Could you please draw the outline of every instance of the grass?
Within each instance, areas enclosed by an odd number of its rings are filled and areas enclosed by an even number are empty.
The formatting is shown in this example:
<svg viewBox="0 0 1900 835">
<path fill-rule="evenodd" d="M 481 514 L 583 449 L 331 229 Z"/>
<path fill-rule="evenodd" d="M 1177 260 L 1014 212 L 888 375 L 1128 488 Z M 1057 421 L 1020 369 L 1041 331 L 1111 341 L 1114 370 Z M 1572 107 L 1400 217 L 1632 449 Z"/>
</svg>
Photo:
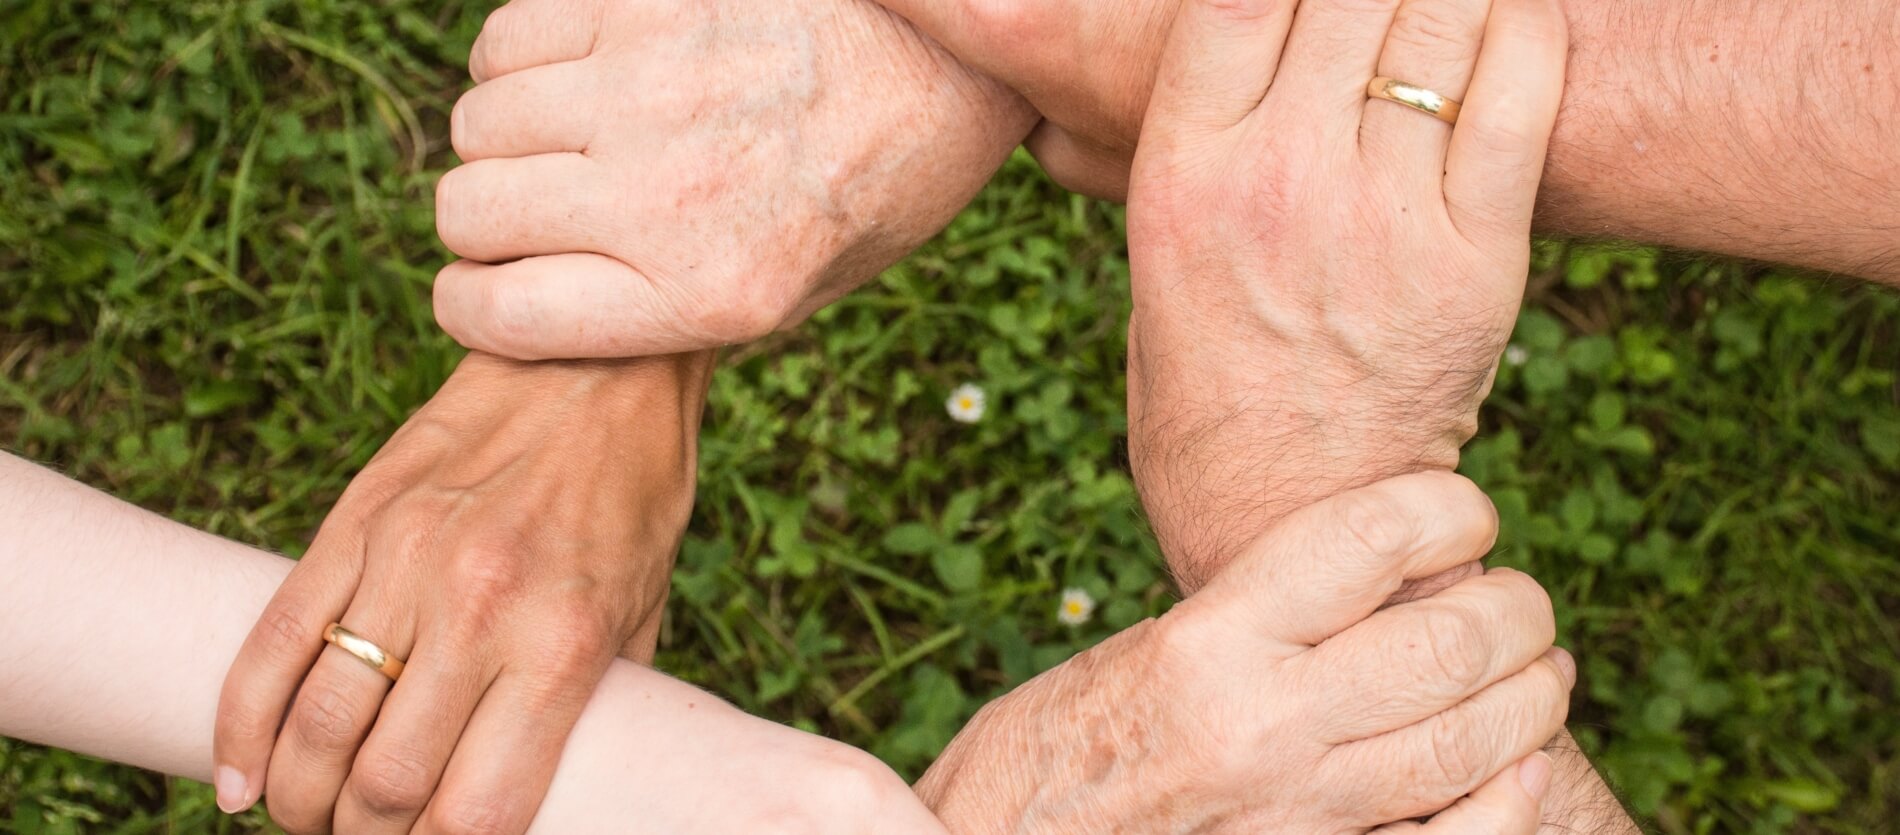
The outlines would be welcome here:
<svg viewBox="0 0 1900 835">
<path fill-rule="evenodd" d="M 0 32 L 0 444 L 177 519 L 250 543 L 297 553 L 354 471 L 447 374 L 460 352 L 432 327 L 425 289 L 444 256 L 432 236 L 431 181 L 449 164 L 444 125 L 485 7 L 451 0 L 181 0 L 175 4 L 11 0 Z M 1900 801 L 1900 528 L 1891 509 L 1900 491 L 1900 301 L 1892 292 L 1644 250 L 1542 244 L 1528 307 L 1465 468 L 1495 496 L 1508 526 L 1499 561 L 1533 570 L 1556 595 L 1564 640 L 1584 669 L 1573 715 L 1585 744 L 1663 832 L 1888 832 Z M 728 355 L 706 421 L 700 501 L 676 580 L 660 665 L 759 713 L 864 746 L 914 775 L 979 703 L 1128 623 L 1165 609 L 1172 597 L 1125 471 L 1122 371 L 1127 269 L 1118 209 L 1061 194 L 1018 158 L 938 242 L 796 332 Z M 203 786 L 0 739 L 0 833 L 251 831 L 261 818 L 222 819 Z M 975 427 L 951 422 L 942 398 L 965 380 L 988 389 L 991 413 Z M 1055 622 L 1056 596 L 1067 586 L 1088 588 L 1103 607 L 1079 630 Z"/>
</svg>

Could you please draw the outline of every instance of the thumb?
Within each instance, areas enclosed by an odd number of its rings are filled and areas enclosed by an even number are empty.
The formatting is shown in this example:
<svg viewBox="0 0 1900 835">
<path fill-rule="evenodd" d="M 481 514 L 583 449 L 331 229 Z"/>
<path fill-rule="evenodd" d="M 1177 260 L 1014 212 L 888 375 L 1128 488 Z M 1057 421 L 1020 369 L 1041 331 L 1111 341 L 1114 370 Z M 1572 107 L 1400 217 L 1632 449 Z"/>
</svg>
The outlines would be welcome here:
<svg viewBox="0 0 1900 835">
<path fill-rule="evenodd" d="M 1178 138 L 1219 132 L 1238 124 L 1257 108 L 1272 82 L 1299 0 L 1182 0 L 1160 62 L 1145 129 L 1163 132 Z"/>
<path fill-rule="evenodd" d="M 739 331 L 750 328 L 741 306 L 726 308 L 721 315 L 703 315 L 713 308 L 689 294 L 666 292 L 641 272 L 619 260 L 595 254 L 577 253 L 532 257 L 501 264 L 457 261 L 439 272 L 434 287 L 434 313 L 439 326 L 467 348 L 520 360 L 617 358 L 678 353 L 745 341 Z"/>
<path fill-rule="evenodd" d="M 1541 825 L 1541 802 L 1548 790 L 1553 768 L 1550 757 L 1542 752 L 1537 752 L 1503 771 L 1424 824 L 1411 823 L 1390 825 L 1372 830 L 1371 835 L 1533 835 Z"/>
</svg>

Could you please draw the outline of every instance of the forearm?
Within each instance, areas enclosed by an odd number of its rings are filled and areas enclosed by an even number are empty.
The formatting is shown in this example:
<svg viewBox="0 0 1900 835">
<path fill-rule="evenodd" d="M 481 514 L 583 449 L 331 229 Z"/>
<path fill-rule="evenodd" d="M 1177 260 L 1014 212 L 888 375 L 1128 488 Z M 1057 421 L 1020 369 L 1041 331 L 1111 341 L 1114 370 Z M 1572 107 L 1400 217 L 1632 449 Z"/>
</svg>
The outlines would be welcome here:
<svg viewBox="0 0 1900 835">
<path fill-rule="evenodd" d="M 1900 7 L 1883 0 L 1564 0 L 1573 44 L 1562 115 L 1551 146 L 1537 221 L 1543 233 L 1617 238 L 1843 272 L 1896 284 L 1900 275 L 1900 161 L 1890 151 L 1900 139 Z M 1120 163 L 1121 171 L 1105 175 L 1124 180 L 1154 79 L 1160 49 L 1180 0 L 882 0 L 969 64 L 1022 91 L 1053 122 Z"/>
<path fill-rule="evenodd" d="M 508 500 L 521 506 L 536 506 L 536 501 L 564 505 L 591 504 L 584 513 L 613 520 L 595 529 L 604 541 L 618 541 L 609 535 L 620 521 L 633 519 L 641 546 L 611 555 L 626 564 L 602 567 L 602 577 L 655 591 L 654 604 L 645 611 L 619 654 L 633 661 L 650 662 L 658 638 L 663 602 L 680 536 L 693 505 L 698 433 L 715 354 L 704 352 L 623 360 L 520 362 L 478 352 L 470 354 L 423 411 L 397 433 L 438 432 L 457 449 L 471 447 L 476 438 L 510 432 L 531 439 L 534 444 L 576 444 L 593 451 L 585 461 L 557 463 L 568 469 L 514 482 L 522 493 Z M 483 466 L 482 472 L 535 467 L 516 451 Z M 574 478 L 596 485 L 580 497 L 540 495 Z M 384 449 L 401 456 L 417 446 L 392 440 Z M 398 483 L 419 478 L 393 462 Z M 606 484 L 630 483 L 626 489 L 608 489 Z M 372 484 L 371 493 L 386 488 Z"/>
<path fill-rule="evenodd" d="M 1620 238 L 1787 263 L 1900 283 L 1900 163 L 1892 152 L 1900 136 L 1900 8 L 1885 0 L 1566 0 L 1574 44 L 1564 108 L 1552 146 L 1537 223 L 1545 232 Z"/>
<path fill-rule="evenodd" d="M 255 619 L 292 562 L 174 524 L 8 456 L 0 458 L 0 576 L 0 636 L 0 733 L 200 780 L 210 778 L 212 723 L 222 677 Z M 818 773 L 858 775 L 880 805 L 905 793 L 893 774 L 879 787 L 878 767 L 856 751 L 749 716 L 688 685 L 638 665 L 619 660 L 596 691 L 567 746 L 534 829 L 545 832 L 618 831 L 632 815 L 662 831 L 725 831 L 707 824 L 707 808 L 726 802 L 746 785 L 786 779 L 752 766 L 733 751 L 771 749 L 799 752 Z M 887 809 L 905 832 L 938 832 L 921 810 L 899 806 Z"/>
</svg>

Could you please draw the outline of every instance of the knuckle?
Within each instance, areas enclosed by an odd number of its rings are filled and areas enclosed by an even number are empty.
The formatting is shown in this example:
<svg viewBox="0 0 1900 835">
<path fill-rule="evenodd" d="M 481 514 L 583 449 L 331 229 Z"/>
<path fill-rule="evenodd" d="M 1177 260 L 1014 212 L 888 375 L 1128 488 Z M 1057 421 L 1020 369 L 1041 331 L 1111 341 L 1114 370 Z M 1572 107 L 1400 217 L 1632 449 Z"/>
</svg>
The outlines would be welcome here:
<svg viewBox="0 0 1900 835">
<path fill-rule="evenodd" d="M 1554 603 L 1547 590 L 1531 575 L 1510 568 L 1492 570 L 1492 574 L 1499 576 L 1511 591 L 1513 598 L 1513 605 L 1530 618 L 1530 622 L 1540 630 L 1540 637 L 1547 643 L 1555 641 Z"/>
<path fill-rule="evenodd" d="M 1385 491 L 1373 489 L 1355 491 L 1343 494 L 1338 498 L 1337 510 L 1340 530 L 1368 556 L 1395 556 L 1405 551 L 1416 540 L 1418 525 L 1415 516 L 1403 502 Z"/>
<path fill-rule="evenodd" d="M 1430 735 L 1430 780 L 1446 790 L 1446 794 L 1460 795 L 1472 788 L 1486 776 L 1485 759 L 1479 748 L 1483 732 L 1454 721 L 1442 720 L 1434 723 Z"/>
<path fill-rule="evenodd" d="M 323 835 L 328 831 L 326 818 L 321 812 L 308 809 L 268 794 L 264 798 L 266 809 L 273 823 L 289 835 Z"/>
<path fill-rule="evenodd" d="M 1539 7 L 1535 13 L 1515 13 L 1499 24 L 1502 36 L 1536 45 L 1544 46 L 1548 51 L 1560 51 L 1567 47 L 1569 35 L 1567 21 L 1564 15 L 1551 9 L 1549 4 L 1524 4 Z"/>
<path fill-rule="evenodd" d="M 351 790 L 365 809 L 382 818 L 409 816 L 421 811 L 425 807 L 432 792 L 432 770 L 421 757 L 407 753 L 380 752 L 371 755 L 361 767 L 352 771 L 350 779 Z"/>
<path fill-rule="evenodd" d="M 328 684 L 307 685 L 299 692 L 288 722 L 300 740 L 318 751 L 334 751 L 347 748 L 354 742 L 357 734 L 358 711 L 347 696 Z"/>
<path fill-rule="evenodd" d="M 519 359 L 537 359 L 541 357 L 523 355 L 523 346 L 533 345 L 541 330 L 536 297 L 527 284 L 509 281 L 487 281 L 478 285 L 472 307 L 478 317 L 481 332 L 487 337 L 483 349 L 510 355 Z"/>
<path fill-rule="evenodd" d="M 448 567 L 447 583 L 465 610 L 476 613 L 487 613 L 497 608 L 501 602 L 513 596 L 519 588 L 525 574 L 520 550 L 488 542 L 478 542 L 457 547 Z"/>
<path fill-rule="evenodd" d="M 490 12 L 484 21 L 473 48 L 474 52 L 480 55 L 486 60 L 491 61 L 509 45 L 510 40 L 521 27 L 521 11 L 515 3 L 505 3 Z"/>
<path fill-rule="evenodd" d="M 512 811 L 500 796 L 476 797 L 456 796 L 429 806 L 429 830 L 450 835 L 512 835 Z"/>
<path fill-rule="evenodd" d="M 1423 50 L 1440 51 L 1446 46 L 1474 42 L 1480 37 L 1482 18 L 1465 19 L 1456 4 L 1439 2 L 1411 2 L 1403 4 L 1397 23 L 1388 37 L 1399 45 Z"/>
<path fill-rule="evenodd" d="M 321 632 L 311 626 L 315 621 L 294 607 L 273 604 L 260 619 L 254 631 L 260 640 L 259 647 L 265 655 L 273 659 L 303 658 L 321 639 Z"/>
<path fill-rule="evenodd" d="M 1433 606 L 1424 610 L 1427 633 L 1424 641 L 1425 653 L 1420 662 L 1428 665 L 1424 671 L 1431 679 L 1444 685 L 1452 692 L 1463 693 L 1472 691 L 1482 683 L 1490 668 L 1489 639 L 1473 618 L 1462 610 L 1445 606 Z"/>
<path fill-rule="evenodd" d="M 1529 167 L 1545 153 L 1547 138 L 1538 132 L 1536 125 L 1526 120 L 1471 120 L 1467 140 L 1471 152 L 1479 157 L 1488 159 L 1491 166 L 1499 169 Z M 1493 189 L 1500 202 L 1510 195 L 1507 190 Z"/>
<path fill-rule="evenodd" d="M 1448 516 L 1459 521 L 1463 531 L 1472 539 L 1483 543 L 1486 551 L 1496 541 L 1500 527 L 1498 512 L 1487 494 L 1474 482 L 1462 476 L 1453 475 L 1443 479 L 1439 492 L 1447 498 L 1453 510 Z"/>
<path fill-rule="evenodd" d="M 598 667 L 603 659 L 612 657 L 613 652 L 606 628 L 593 621 L 575 618 L 567 627 L 559 629 L 544 650 L 548 663 L 560 678 L 571 678 Z"/>
</svg>

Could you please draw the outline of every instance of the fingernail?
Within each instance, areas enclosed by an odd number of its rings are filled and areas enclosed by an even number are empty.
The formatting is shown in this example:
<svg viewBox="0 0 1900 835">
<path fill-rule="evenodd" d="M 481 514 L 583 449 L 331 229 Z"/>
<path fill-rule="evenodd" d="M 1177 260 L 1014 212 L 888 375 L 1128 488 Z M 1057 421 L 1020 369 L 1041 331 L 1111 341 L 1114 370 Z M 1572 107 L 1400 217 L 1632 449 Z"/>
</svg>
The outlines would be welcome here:
<svg viewBox="0 0 1900 835">
<path fill-rule="evenodd" d="M 451 135 L 454 141 L 465 145 L 469 141 L 466 132 L 466 120 L 464 109 L 460 107 L 452 107 L 451 114 Z"/>
<path fill-rule="evenodd" d="M 214 774 L 214 785 L 216 790 L 217 804 L 225 814 L 235 814 L 248 808 L 250 804 L 247 800 L 247 785 L 244 776 L 236 768 L 229 766 L 218 766 Z"/>
<path fill-rule="evenodd" d="M 1558 667 L 1568 686 L 1574 687 L 1577 679 L 1577 668 L 1573 657 L 1568 651 L 1560 647 L 1553 647 L 1549 652 L 1553 662 Z"/>
<path fill-rule="evenodd" d="M 1549 786 L 1552 769 L 1552 759 L 1542 751 L 1533 754 L 1522 762 L 1519 767 L 1519 780 L 1524 789 L 1532 798 L 1541 802 Z"/>
</svg>

